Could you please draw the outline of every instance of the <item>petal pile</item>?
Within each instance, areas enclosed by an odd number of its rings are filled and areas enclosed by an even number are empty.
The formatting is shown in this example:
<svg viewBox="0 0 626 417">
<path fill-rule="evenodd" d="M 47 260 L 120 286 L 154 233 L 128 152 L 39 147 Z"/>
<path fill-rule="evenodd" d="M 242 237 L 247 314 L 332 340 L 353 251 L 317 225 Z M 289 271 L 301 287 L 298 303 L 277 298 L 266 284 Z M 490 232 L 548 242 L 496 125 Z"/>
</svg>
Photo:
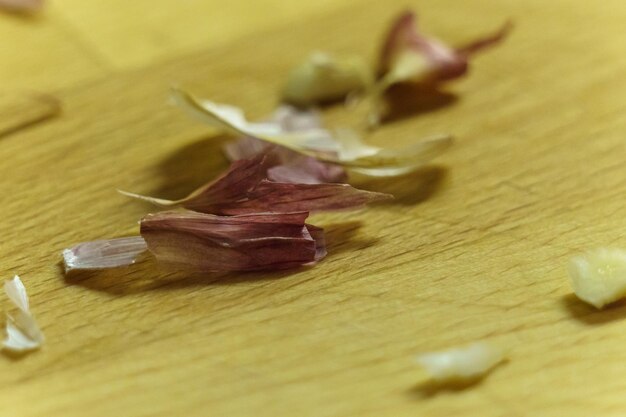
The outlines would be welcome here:
<svg viewBox="0 0 626 417">
<path fill-rule="evenodd" d="M 161 263 L 196 272 L 274 270 L 314 264 L 326 255 L 323 229 L 304 222 L 311 212 L 357 208 L 372 202 L 390 199 L 391 195 L 355 189 L 348 184 L 326 183 L 311 184 L 274 182 L 267 179 L 267 166 L 273 157 L 271 148 L 249 159 L 243 159 L 233 162 L 228 170 L 216 179 L 182 199 L 174 201 L 123 193 L 162 206 L 179 206 L 187 210 L 149 214 L 140 221 L 140 236 L 81 243 L 62 252 L 66 271 L 104 269 L 132 265 L 143 252 L 148 251 Z"/>
<path fill-rule="evenodd" d="M 222 175 L 181 199 L 169 200 L 124 192 L 128 196 L 144 200 L 159 206 L 183 209 L 146 215 L 140 222 L 140 236 L 83 243 L 64 251 L 66 270 L 108 268 L 132 265 L 145 250 L 162 263 L 196 271 L 242 271 L 290 268 L 314 263 L 325 255 L 323 229 L 304 223 L 311 212 L 359 208 L 373 202 L 391 199 L 390 195 L 356 189 L 346 183 L 347 169 L 373 176 L 396 176 L 416 170 L 444 151 L 452 142 L 450 135 L 439 135 L 423 139 L 402 149 L 383 148 L 365 143 L 355 130 L 347 129 L 330 130 L 323 127 L 318 112 L 282 104 L 270 119 L 259 122 L 249 122 L 240 108 L 199 99 L 181 89 L 173 89 L 172 95 L 175 102 L 192 116 L 238 139 L 223 147 L 232 164 Z M 429 71 L 448 75 L 439 78 L 451 78 L 454 71 L 447 61 L 454 61 L 455 65 L 475 51 L 496 42 L 500 38 L 485 39 L 452 52 L 437 41 L 422 36 L 415 28 L 413 14 L 407 14 L 394 23 L 380 63 L 388 74 L 376 83 L 372 72 L 361 60 L 354 58 L 345 59 L 317 53 L 291 74 L 283 95 L 293 104 L 303 106 L 344 97 L 355 91 L 376 90 L 377 86 L 414 79 L 418 71 L 403 64 L 405 57 L 421 57 Z M 406 79 L 399 78 L 400 73 L 409 75 Z"/>
<path fill-rule="evenodd" d="M 3 348 L 8 351 L 21 353 L 39 348 L 43 343 L 45 339 L 34 318 L 30 310 L 28 295 L 24 286 L 20 278 L 16 275 L 12 280 L 5 280 L 4 289 L 7 296 L 17 309 L 15 315 L 7 314 L 6 333 L 6 337 L 3 343 Z"/>
</svg>

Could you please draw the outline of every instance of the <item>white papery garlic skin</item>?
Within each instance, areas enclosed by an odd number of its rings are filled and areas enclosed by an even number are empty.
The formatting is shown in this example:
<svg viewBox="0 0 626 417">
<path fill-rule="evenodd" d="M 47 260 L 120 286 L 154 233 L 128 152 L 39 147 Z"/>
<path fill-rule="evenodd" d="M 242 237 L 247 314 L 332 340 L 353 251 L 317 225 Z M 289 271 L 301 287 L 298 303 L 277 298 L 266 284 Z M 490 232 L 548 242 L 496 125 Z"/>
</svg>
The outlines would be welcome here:
<svg viewBox="0 0 626 417">
<path fill-rule="evenodd" d="M 454 348 L 446 350 L 421 354 L 416 359 L 419 364 L 429 373 L 433 380 L 440 382 L 446 382 L 462 380 L 470 380 L 475 379 L 483 375 L 503 360 L 504 356 L 502 350 L 485 342 L 477 342 L 467 346 Z"/>
<path fill-rule="evenodd" d="M 5 280 L 4 289 L 7 296 L 17 308 L 17 312 L 13 315 L 7 314 L 6 333 L 6 338 L 2 343 L 4 350 L 19 353 L 37 349 L 44 343 L 45 338 L 30 310 L 28 295 L 24 286 L 20 278 L 16 275 L 12 280 Z"/>
<path fill-rule="evenodd" d="M 569 265 L 569 273 L 572 286 L 577 297 L 597 308 L 601 308 L 626 296 L 626 250 L 611 248 L 598 248 L 571 259 Z"/>
</svg>

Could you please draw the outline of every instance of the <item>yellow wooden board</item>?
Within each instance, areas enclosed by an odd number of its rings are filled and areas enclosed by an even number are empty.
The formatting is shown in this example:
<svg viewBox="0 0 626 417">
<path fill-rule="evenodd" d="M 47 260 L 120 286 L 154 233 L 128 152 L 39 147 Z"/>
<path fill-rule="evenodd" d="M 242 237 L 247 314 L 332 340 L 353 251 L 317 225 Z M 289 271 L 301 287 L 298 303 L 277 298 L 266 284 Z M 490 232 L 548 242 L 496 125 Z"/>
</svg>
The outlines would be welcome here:
<svg viewBox="0 0 626 417">
<path fill-rule="evenodd" d="M 0 415 L 23 417 L 198 416 L 372 416 L 623 416 L 626 412 L 626 306 L 622 303 L 599 313 L 572 297 L 566 274 L 567 259 L 582 250 L 598 246 L 626 247 L 624 205 L 626 189 L 626 53 L 626 4 L 620 0 L 593 3 L 578 0 L 478 1 L 431 0 L 416 2 L 425 29 L 455 43 L 493 29 L 510 16 L 517 26 L 506 43 L 475 58 L 469 77 L 449 85 L 450 104 L 385 126 L 370 140 L 397 147 L 438 131 L 456 135 L 456 146 L 430 166 L 401 179 L 355 179 L 360 187 L 397 194 L 396 201 L 357 212 L 316 215 L 311 222 L 326 228 L 330 255 L 314 268 L 290 272 L 194 276 L 165 272 L 147 263 L 123 270 L 63 277 L 60 250 L 81 241 L 132 234 L 140 217 L 153 208 L 115 193 L 117 188 L 171 198 L 181 196 L 227 167 L 218 146 L 225 139 L 168 104 L 167 87 L 180 84 L 212 100 L 243 106 L 254 119 L 270 113 L 277 101 L 277 92 L 287 71 L 313 49 L 363 53 L 372 59 L 388 20 L 406 6 L 406 2 L 354 0 L 296 7 L 265 1 L 237 27 L 237 12 L 246 15 L 246 0 L 231 0 L 222 17 L 220 2 L 202 2 L 195 14 L 187 1 L 183 11 L 173 2 L 85 2 L 57 0 L 34 21 L 0 15 L 2 89 L 28 88 L 55 91 L 65 107 L 62 115 L 0 138 L 0 181 L 3 198 L 0 220 L 0 270 L 6 279 L 18 272 L 31 294 L 31 305 L 48 339 L 44 349 L 19 359 L 0 358 Z M 422 376 L 413 360 L 417 353 L 485 339 L 507 349 L 509 360 L 478 385 L 461 390 L 434 391 L 419 384 Z M 199 26 L 224 27 L 222 41 L 196 41 L 203 31 Z M 328 123 L 347 122 L 347 114 L 338 107 L 327 112 Z M 168 42 L 152 37 L 157 27 Z M 142 14 L 140 4 L 158 9 Z"/>
</svg>

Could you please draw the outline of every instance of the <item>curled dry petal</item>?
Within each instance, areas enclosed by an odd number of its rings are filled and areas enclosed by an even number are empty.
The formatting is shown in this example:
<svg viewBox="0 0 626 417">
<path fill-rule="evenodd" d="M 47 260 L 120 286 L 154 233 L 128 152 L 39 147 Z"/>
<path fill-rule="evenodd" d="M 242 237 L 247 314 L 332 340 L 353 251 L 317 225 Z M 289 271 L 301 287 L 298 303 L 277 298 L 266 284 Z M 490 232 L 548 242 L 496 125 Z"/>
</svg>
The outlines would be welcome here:
<svg viewBox="0 0 626 417">
<path fill-rule="evenodd" d="M 136 236 L 123 238 L 100 240 L 89 242 L 81 243 L 63 251 L 63 256 L 66 274 L 74 270 L 105 269 L 123 266 L 133 265 L 141 254 L 147 250 L 146 242 L 140 237 Z"/>
<path fill-rule="evenodd" d="M 315 52 L 309 56 L 307 60 L 292 70 L 288 77 L 282 96 L 284 102 L 304 107 L 343 99 L 351 93 L 365 90 L 373 83 L 374 75 L 365 61 L 357 56 L 338 58 L 322 52 Z"/>
<path fill-rule="evenodd" d="M 463 76 L 468 71 L 469 57 L 477 52 L 500 42 L 508 33 L 512 26 L 510 22 L 506 22 L 500 29 L 494 32 L 458 48 L 454 48 L 435 38 L 428 37 L 419 31 L 414 13 L 409 11 L 398 17 L 392 25 L 383 46 L 378 65 L 378 72 L 381 78 L 378 82 L 370 91 L 368 98 L 371 108 L 368 118 L 371 126 L 378 125 L 383 112 L 382 98 L 387 89 L 395 84 L 408 82 L 415 83 L 427 88 L 436 88 L 442 82 Z"/>
<path fill-rule="evenodd" d="M 4 289 L 7 296 L 11 301 L 14 305 L 22 311 L 28 313 L 30 310 L 29 303 L 29 299 L 25 287 L 22 282 L 20 278 L 16 275 L 13 279 L 9 281 L 5 281 L 4 285 Z"/>
<path fill-rule="evenodd" d="M 364 172 L 369 175 L 382 176 L 395 175 L 417 169 L 426 162 L 439 154 L 451 144 L 453 139 L 448 135 L 440 135 L 403 149 L 395 150 L 387 149 L 364 144 L 352 130 L 339 130 L 335 136 L 322 129 L 314 129 L 284 133 L 278 124 L 267 123 L 263 124 L 248 123 L 240 112 L 236 111 L 230 106 L 219 105 L 208 101 L 201 102 L 185 92 L 176 89 L 173 93 L 177 103 L 192 114 L 213 126 L 238 136 L 248 136 L 279 145 L 304 155 L 313 157 L 323 161 L 337 164 Z"/>
<path fill-rule="evenodd" d="M 496 44 L 502 40 L 511 29 L 511 23 L 508 22 L 494 33 L 485 36 L 457 49 L 448 46 L 438 39 L 429 37 L 421 33 L 417 26 L 415 14 L 411 12 L 405 12 L 393 23 L 382 49 L 378 70 L 383 76 L 382 84 L 385 88 L 393 83 L 409 81 L 423 83 L 433 83 L 462 76 L 468 69 L 468 58 L 473 54 L 483 49 Z"/>
<path fill-rule="evenodd" d="M 146 216 L 141 222 L 141 234 L 147 244 L 149 249 L 159 262 L 194 271 L 241 271 L 286 269 L 314 263 L 325 255 L 322 229 L 305 224 L 307 213 L 258 214 L 226 217 L 192 212 L 162 212 Z"/>
<path fill-rule="evenodd" d="M 503 352 L 498 348 L 484 342 L 478 342 L 468 346 L 450 349 L 442 351 L 426 353 L 422 354 L 417 357 L 417 361 L 431 376 L 435 380 L 439 382 L 451 382 L 459 380 L 469 380 L 481 377 L 504 359 Z"/>
<path fill-rule="evenodd" d="M 6 337 L 3 343 L 3 349 L 14 352 L 23 352 L 36 349 L 42 345 L 45 339 L 35 320 L 30 311 L 28 296 L 24 286 L 17 274 L 12 280 L 5 281 L 4 288 L 8 297 L 18 309 L 17 313 L 14 315 L 7 314 Z"/>
<path fill-rule="evenodd" d="M 0 8 L 6 9 L 10 11 L 21 12 L 33 12 L 39 10 L 43 6 L 44 0 L 0 0 Z"/>
<path fill-rule="evenodd" d="M 327 184 L 281 183 L 266 180 L 268 153 L 262 153 L 253 158 L 235 161 L 225 173 L 215 180 L 193 192 L 188 197 L 174 201 L 142 196 L 124 192 L 125 195 L 142 199 L 163 206 L 180 206 L 197 212 L 228 215 L 265 212 L 282 213 L 301 211 L 313 212 L 346 209 L 360 207 L 372 202 L 391 199 L 391 195 L 355 189 L 347 184 Z"/>
</svg>

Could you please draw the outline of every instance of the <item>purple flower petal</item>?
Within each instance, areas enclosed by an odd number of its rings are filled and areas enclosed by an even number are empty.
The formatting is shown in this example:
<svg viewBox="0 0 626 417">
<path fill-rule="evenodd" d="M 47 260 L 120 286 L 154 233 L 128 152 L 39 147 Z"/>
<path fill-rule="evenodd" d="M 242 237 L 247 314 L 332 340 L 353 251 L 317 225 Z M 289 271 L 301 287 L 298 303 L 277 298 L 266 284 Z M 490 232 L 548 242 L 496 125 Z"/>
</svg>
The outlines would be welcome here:
<svg viewBox="0 0 626 417">
<path fill-rule="evenodd" d="M 304 224 L 307 212 L 272 214 L 268 213 L 238 216 L 219 216 L 190 212 L 163 212 L 146 216 L 141 222 L 141 234 L 147 243 L 149 249 L 159 262 L 194 271 L 241 271 L 286 269 L 314 263 L 325 255 L 322 229 Z"/>
<path fill-rule="evenodd" d="M 390 199 L 391 195 L 355 189 L 347 184 L 280 183 L 266 180 L 266 164 L 271 157 L 271 153 L 260 154 L 253 158 L 236 161 L 222 176 L 193 192 L 188 196 L 180 200 L 172 201 L 126 193 L 124 194 L 164 206 L 173 206 L 178 205 L 197 212 L 227 215 L 264 212 L 277 213 L 286 213 L 300 211 L 315 212 L 319 211 L 340 210 L 359 207 L 372 202 Z"/>
</svg>

